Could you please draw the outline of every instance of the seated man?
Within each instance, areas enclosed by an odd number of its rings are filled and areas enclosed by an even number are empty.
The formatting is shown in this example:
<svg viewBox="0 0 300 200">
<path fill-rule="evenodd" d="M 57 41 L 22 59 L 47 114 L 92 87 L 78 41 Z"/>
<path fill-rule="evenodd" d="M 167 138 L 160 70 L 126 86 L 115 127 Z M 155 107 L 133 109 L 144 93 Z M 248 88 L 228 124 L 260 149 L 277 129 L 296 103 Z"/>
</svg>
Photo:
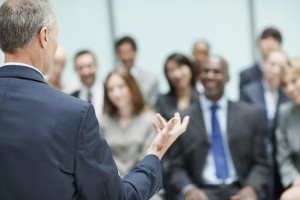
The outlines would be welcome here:
<svg viewBox="0 0 300 200">
<path fill-rule="evenodd" d="M 74 63 L 76 72 L 80 78 L 81 82 L 81 84 L 80 88 L 72 93 L 70 94 L 73 96 L 88 102 L 89 103 L 90 103 L 94 106 L 96 113 L 97 118 L 100 119 L 101 116 L 103 111 L 104 101 L 104 92 L 103 83 L 99 80 L 97 80 L 97 71 L 99 67 L 97 61 L 96 57 L 91 51 L 87 50 L 82 50 L 78 52 L 77 52 L 74 58 Z"/>
<path fill-rule="evenodd" d="M 137 51 L 137 47 L 136 43 L 134 39 L 128 36 L 124 36 L 116 41 L 115 46 L 115 47 L 117 58 L 121 65 L 122 66 L 129 70 L 131 74 L 135 79 L 143 95 L 143 97 L 147 104 L 151 106 L 154 106 L 156 102 L 159 93 L 158 86 L 158 80 L 155 75 L 150 72 L 143 70 L 139 65 L 138 67 L 136 61 Z"/>
<path fill-rule="evenodd" d="M 224 95 L 224 88 L 229 79 L 227 62 L 221 57 L 210 57 L 203 63 L 202 70 L 202 81 L 205 88 L 205 95 L 201 95 L 199 101 L 195 104 L 187 111 L 191 117 L 189 126 L 185 135 L 179 138 L 178 142 L 170 149 L 170 171 L 167 178 L 167 183 L 174 191 L 173 193 L 179 197 L 173 199 L 200 200 L 250 199 L 255 200 L 264 196 L 269 174 L 265 151 L 263 143 L 263 128 L 258 110 L 251 106 L 243 103 L 228 101 Z"/>
<path fill-rule="evenodd" d="M 283 190 L 280 180 L 278 172 L 278 168 L 275 159 L 276 150 L 275 137 L 275 129 L 277 125 L 278 118 L 278 114 L 279 106 L 283 103 L 289 100 L 287 96 L 283 93 L 279 87 L 280 72 L 283 66 L 289 65 L 289 58 L 282 50 L 277 50 L 272 52 L 267 55 L 263 64 L 263 76 L 262 80 L 257 80 L 250 83 L 243 87 L 240 94 L 240 100 L 253 105 L 257 107 L 260 111 L 262 116 L 266 132 L 265 131 L 265 136 L 267 155 L 268 160 L 271 168 L 272 176 L 270 176 L 269 187 L 269 195 L 268 199 L 278 199 Z"/>
<path fill-rule="evenodd" d="M 282 41 L 282 37 L 280 31 L 275 28 L 270 27 L 266 29 L 262 32 L 257 44 L 260 50 L 260 59 L 254 63 L 251 67 L 247 68 L 240 73 L 240 90 L 245 86 L 250 83 L 257 80 L 261 80 L 263 76 L 262 67 L 263 69 L 262 65 L 266 57 L 269 53 L 273 51 L 279 50 L 281 49 Z"/>
</svg>

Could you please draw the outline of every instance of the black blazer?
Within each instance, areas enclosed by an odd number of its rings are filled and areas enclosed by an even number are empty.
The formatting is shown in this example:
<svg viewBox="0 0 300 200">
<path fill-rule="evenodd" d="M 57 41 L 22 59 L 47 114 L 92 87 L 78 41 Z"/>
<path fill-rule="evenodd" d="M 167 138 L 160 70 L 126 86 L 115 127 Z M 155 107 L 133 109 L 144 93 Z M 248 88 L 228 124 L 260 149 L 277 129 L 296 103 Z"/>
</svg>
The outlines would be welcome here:
<svg viewBox="0 0 300 200">
<path fill-rule="evenodd" d="M 257 63 L 254 64 L 254 65 L 244 70 L 240 73 L 240 90 L 246 85 L 252 82 L 257 80 L 261 80 L 263 76 L 262 70 L 259 64 Z"/>
<path fill-rule="evenodd" d="M 275 116 L 273 121 L 272 123 L 268 123 L 266 104 L 264 96 L 264 89 L 261 80 L 259 80 L 251 83 L 242 88 L 241 93 L 240 100 L 253 105 L 260 109 L 261 115 L 264 120 L 264 124 L 268 134 L 268 136 L 274 143 L 274 139 L 275 129 L 277 124 L 278 118 L 278 114 L 279 106 L 283 103 L 289 101 L 288 97 L 279 89 L 278 90 L 278 95 L 279 93 L 278 99 Z"/>
<path fill-rule="evenodd" d="M 112 199 L 147 199 L 162 186 L 161 166 L 159 160 L 156 156 L 148 156 L 140 163 L 122 180 L 119 176 L 109 148 L 106 142 L 99 134 L 98 122 L 93 108 L 90 104 L 51 88 L 45 82 L 41 74 L 34 70 L 27 67 L 10 65 L 0 68 L 0 193 L 0 199 L 7 200 L 14 199 L 23 200 L 52 200 L 56 199 L 63 200 L 83 199 L 87 200 Z"/>
<path fill-rule="evenodd" d="M 263 143 L 263 129 L 260 118 L 259 112 L 254 108 L 244 103 L 236 103 L 229 101 L 228 108 L 227 130 L 229 147 L 235 169 L 242 187 L 246 185 L 250 185 L 254 187 L 260 195 L 265 191 L 268 180 L 267 177 L 269 176 L 265 150 Z M 208 152 L 210 148 L 210 141 L 207 134 L 205 126 L 204 119 L 200 103 L 196 103 L 189 109 L 187 113 L 190 117 L 190 121 L 186 133 L 179 137 L 177 141 L 170 150 L 170 177 L 167 184 L 171 185 L 175 195 L 178 195 L 186 184 L 194 184 L 200 188 L 203 187 L 203 183 L 201 179 Z"/>
<path fill-rule="evenodd" d="M 159 96 L 156 103 L 155 108 L 156 111 L 161 114 L 164 118 L 168 120 L 172 118 L 174 115 L 174 113 L 178 111 L 177 106 L 177 97 L 175 93 L 170 91 L 170 92 L 167 93 Z M 195 88 L 193 88 L 192 91 L 190 99 L 190 105 L 191 105 L 197 101 L 198 101 L 199 94 Z"/>
</svg>

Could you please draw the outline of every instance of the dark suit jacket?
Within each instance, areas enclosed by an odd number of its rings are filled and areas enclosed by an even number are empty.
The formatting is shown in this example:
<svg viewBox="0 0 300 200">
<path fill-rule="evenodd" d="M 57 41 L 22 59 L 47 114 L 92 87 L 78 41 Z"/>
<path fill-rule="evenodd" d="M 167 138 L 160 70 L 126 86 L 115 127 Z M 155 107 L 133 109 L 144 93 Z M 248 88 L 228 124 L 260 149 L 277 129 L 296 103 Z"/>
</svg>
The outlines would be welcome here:
<svg viewBox="0 0 300 200">
<path fill-rule="evenodd" d="M 174 113 L 178 111 L 177 106 L 177 97 L 175 93 L 170 91 L 170 92 L 167 93 L 159 96 L 156 103 L 155 108 L 157 112 L 161 114 L 164 118 L 168 120 L 172 118 L 174 115 Z M 199 94 L 195 88 L 192 91 L 190 101 L 190 105 L 197 101 L 198 101 Z"/>
<path fill-rule="evenodd" d="M 240 182 L 241 186 L 250 185 L 254 187 L 260 195 L 262 194 L 265 189 L 268 179 L 268 166 L 265 152 L 263 144 L 263 130 L 260 119 L 259 112 L 254 108 L 244 103 L 239 103 L 229 102 L 228 108 L 227 131 L 229 148 L 234 166 Z M 190 117 L 190 121 L 186 133 L 179 137 L 175 145 L 170 149 L 170 159 L 171 173 L 168 183 L 174 189 L 174 193 L 178 195 L 181 190 L 188 184 L 193 184 L 201 188 L 204 184 L 201 179 L 208 152 L 210 148 L 210 140 L 208 137 L 205 126 L 202 110 L 199 103 L 192 106 L 187 113 Z"/>
<path fill-rule="evenodd" d="M 168 120 L 172 118 L 174 115 L 174 113 L 178 111 L 177 106 L 177 97 L 175 93 L 171 91 L 167 93 L 159 96 L 158 98 L 155 106 L 156 112 L 160 113 L 164 118 Z M 166 189 L 166 194 L 165 192 L 166 199 L 170 199 L 173 200 L 173 193 L 169 187 L 167 180 L 169 176 L 169 170 L 170 166 L 169 159 L 169 150 L 164 157 L 162 161 L 163 166 L 164 186 Z M 195 102 L 199 100 L 199 94 L 195 88 L 192 91 L 190 101 L 190 105 L 194 104 Z"/>
<path fill-rule="evenodd" d="M 75 97 L 78 98 L 79 96 L 79 92 L 81 91 L 77 90 L 72 93 L 70 95 Z"/>
<path fill-rule="evenodd" d="M 240 90 L 246 85 L 252 82 L 257 80 L 261 80 L 263 76 L 263 74 L 260 65 L 257 63 L 254 64 L 254 65 L 244 70 L 240 73 Z"/>
<path fill-rule="evenodd" d="M 262 116 L 264 120 L 264 124 L 266 125 L 266 129 L 268 134 L 268 136 L 274 143 L 274 138 L 275 130 L 278 118 L 278 109 L 281 104 L 290 100 L 288 98 L 279 88 L 278 92 L 279 96 L 278 97 L 277 107 L 275 117 L 272 123 L 268 123 L 266 104 L 264 96 L 264 89 L 261 80 L 258 80 L 251 83 L 242 88 L 241 93 L 240 100 L 253 105 L 257 107 L 261 112 L 261 116 Z"/>
<path fill-rule="evenodd" d="M 122 180 L 119 176 L 109 148 L 105 140 L 99 134 L 99 128 L 93 107 L 87 103 L 58 91 L 47 85 L 41 75 L 35 70 L 22 66 L 11 66 L 0 67 L 0 195 L 0 199 L 7 200 L 15 199 L 22 200 L 55 200 L 66 200 L 83 199 L 87 200 L 112 199 L 147 199 L 161 187 L 162 182 L 160 161 L 156 156 L 148 156 L 140 163 Z"/>
</svg>

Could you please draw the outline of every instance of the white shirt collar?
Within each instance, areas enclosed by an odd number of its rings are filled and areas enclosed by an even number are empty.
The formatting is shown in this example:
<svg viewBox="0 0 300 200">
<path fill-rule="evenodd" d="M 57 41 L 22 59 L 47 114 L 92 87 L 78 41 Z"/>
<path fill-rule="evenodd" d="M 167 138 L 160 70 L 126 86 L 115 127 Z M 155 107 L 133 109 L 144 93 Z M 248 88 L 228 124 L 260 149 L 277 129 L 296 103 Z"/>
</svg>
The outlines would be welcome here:
<svg viewBox="0 0 300 200">
<path fill-rule="evenodd" d="M 227 110 L 228 102 L 226 98 L 224 97 L 226 96 L 222 96 L 217 102 L 214 102 L 210 100 L 204 95 L 200 95 L 200 102 L 202 106 L 202 108 L 209 109 L 210 109 L 210 108 L 214 103 L 218 104 L 218 106 L 222 109 Z"/>
<path fill-rule="evenodd" d="M 16 62 L 6 62 L 8 63 L 4 63 L 1 67 L 9 65 L 14 65 L 27 67 L 35 70 L 41 74 L 43 77 L 43 73 L 42 75 L 41 71 L 34 67 L 30 65 L 22 63 Z"/>
</svg>

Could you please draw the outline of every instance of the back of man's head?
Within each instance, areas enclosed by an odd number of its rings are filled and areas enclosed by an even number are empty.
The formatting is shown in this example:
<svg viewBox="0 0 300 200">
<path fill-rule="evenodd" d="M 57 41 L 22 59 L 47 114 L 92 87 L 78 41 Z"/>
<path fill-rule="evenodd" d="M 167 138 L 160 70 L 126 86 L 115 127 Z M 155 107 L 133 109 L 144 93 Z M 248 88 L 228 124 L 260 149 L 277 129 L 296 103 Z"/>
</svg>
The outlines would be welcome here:
<svg viewBox="0 0 300 200">
<path fill-rule="evenodd" d="M 55 15 L 51 6 L 48 0 L 7 0 L 0 6 L 0 46 L 1 50 L 5 53 L 13 53 L 19 48 L 26 48 L 36 37 L 39 31 L 43 27 L 47 27 L 50 31 L 55 21 Z"/>
<path fill-rule="evenodd" d="M 280 31 L 275 28 L 272 27 L 265 29 L 262 33 L 260 37 L 260 40 L 265 39 L 269 37 L 271 37 L 278 41 L 280 43 L 282 43 L 282 37 Z"/>
</svg>

